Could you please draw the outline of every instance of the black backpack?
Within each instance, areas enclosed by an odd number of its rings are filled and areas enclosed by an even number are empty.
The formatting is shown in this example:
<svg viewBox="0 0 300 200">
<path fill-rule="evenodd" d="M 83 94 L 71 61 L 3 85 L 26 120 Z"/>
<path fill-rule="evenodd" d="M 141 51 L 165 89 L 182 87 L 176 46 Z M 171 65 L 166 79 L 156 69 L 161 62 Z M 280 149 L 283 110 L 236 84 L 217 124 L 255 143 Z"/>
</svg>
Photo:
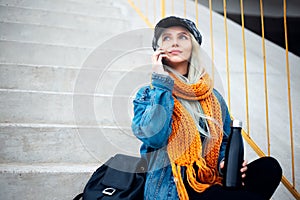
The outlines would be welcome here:
<svg viewBox="0 0 300 200">
<path fill-rule="evenodd" d="M 146 170 L 146 162 L 144 159 L 121 154 L 117 154 L 109 159 L 106 163 L 99 167 L 93 174 L 87 183 L 84 189 L 83 193 L 78 194 L 73 200 L 79 200 L 81 199 L 86 200 L 139 200 L 143 199 L 144 191 L 145 180 Z"/>
</svg>

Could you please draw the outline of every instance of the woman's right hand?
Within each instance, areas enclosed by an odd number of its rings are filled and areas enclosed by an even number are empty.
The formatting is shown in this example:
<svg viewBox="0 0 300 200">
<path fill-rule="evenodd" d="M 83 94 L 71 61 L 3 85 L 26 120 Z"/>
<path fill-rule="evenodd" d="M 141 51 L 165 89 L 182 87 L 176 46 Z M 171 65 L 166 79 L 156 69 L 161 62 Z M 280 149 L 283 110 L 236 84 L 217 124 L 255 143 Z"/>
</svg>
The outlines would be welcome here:
<svg viewBox="0 0 300 200">
<path fill-rule="evenodd" d="M 166 56 L 165 51 L 159 48 L 160 49 L 158 49 L 153 53 L 152 58 L 152 71 L 159 74 L 169 75 L 169 73 L 164 70 L 162 60 L 163 58 L 167 58 L 167 54 Z"/>
<path fill-rule="evenodd" d="M 242 180 L 246 177 L 247 165 L 248 164 L 247 160 L 244 160 L 242 165 L 242 169 L 241 167 L 240 171 L 242 175 Z M 221 172 L 224 170 L 225 162 L 224 160 L 220 162 L 220 168 Z M 244 185 L 244 182 L 242 182 L 242 185 Z"/>
</svg>

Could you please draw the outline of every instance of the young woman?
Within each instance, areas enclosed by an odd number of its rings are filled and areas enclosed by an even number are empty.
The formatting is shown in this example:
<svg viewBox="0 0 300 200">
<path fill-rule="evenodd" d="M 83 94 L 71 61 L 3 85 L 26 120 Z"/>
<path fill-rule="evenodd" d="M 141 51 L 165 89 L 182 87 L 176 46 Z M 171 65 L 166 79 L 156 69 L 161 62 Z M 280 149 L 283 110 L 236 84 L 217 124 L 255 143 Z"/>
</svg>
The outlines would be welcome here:
<svg viewBox="0 0 300 200">
<path fill-rule="evenodd" d="M 152 44 L 154 51 L 152 58 L 153 66 L 152 81 L 149 86 L 143 87 L 139 90 L 134 101 L 134 117 L 132 123 L 132 129 L 136 137 L 143 142 L 140 150 L 141 154 L 148 162 L 148 170 L 145 188 L 144 199 L 172 200 L 177 199 L 269 199 L 276 189 L 280 181 L 282 173 L 281 167 L 275 159 L 270 157 L 261 158 L 249 164 L 244 161 L 241 171 L 243 182 L 243 187 L 237 190 L 227 190 L 222 185 L 222 170 L 225 162 L 224 158 L 228 135 L 230 131 L 230 117 L 226 103 L 218 91 L 213 88 L 213 84 L 202 63 L 200 46 L 202 41 L 202 36 L 193 22 L 187 19 L 172 16 L 163 19 L 156 25 Z"/>
</svg>

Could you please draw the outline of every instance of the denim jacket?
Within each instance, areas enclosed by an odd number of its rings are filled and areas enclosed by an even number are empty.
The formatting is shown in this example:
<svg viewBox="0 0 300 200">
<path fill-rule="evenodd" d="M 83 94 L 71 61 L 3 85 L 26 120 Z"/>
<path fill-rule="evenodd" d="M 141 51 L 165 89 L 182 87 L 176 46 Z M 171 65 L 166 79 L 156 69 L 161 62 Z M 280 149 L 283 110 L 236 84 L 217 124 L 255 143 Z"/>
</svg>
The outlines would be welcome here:
<svg viewBox="0 0 300 200">
<path fill-rule="evenodd" d="M 153 73 L 152 76 L 152 81 L 153 89 L 148 86 L 142 87 L 137 93 L 133 102 L 134 106 L 134 115 L 131 126 L 135 136 L 143 142 L 143 143 L 140 149 L 141 156 L 147 160 L 148 164 L 148 171 L 147 175 L 144 195 L 144 199 L 167 200 L 174 200 L 179 199 L 175 183 L 173 179 L 172 171 L 166 148 L 168 140 L 172 130 L 172 116 L 174 104 L 174 100 L 172 94 L 174 84 L 174 80 L 169 76 Z M 230 130 L 230 121 L 231 121 L 227 106 L 219 92 L 214 89 L 213 91 L 220 103 L 222 112 L 223 128 L 223 138 L 218 159 L 219 163 L 224 157 L 227 140 Z M 184 177 L 184 168 L 182 171 L 182 177 Z"/>
</svg>

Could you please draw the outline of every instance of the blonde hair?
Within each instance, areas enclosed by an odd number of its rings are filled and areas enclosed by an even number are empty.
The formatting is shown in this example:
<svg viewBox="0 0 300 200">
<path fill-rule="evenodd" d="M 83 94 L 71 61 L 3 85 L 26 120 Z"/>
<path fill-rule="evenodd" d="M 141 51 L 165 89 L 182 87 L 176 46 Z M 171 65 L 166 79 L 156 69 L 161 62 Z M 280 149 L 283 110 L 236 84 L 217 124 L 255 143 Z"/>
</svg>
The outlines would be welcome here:
<svg viewBox="0 0 300 200">
<path fill-rule="evenodd" d="M 204 53 L 201 49 L 199 44 L 191 33 L 189 33 L 191 38 L 192 46 L 192 51 L 189 63 L 189 70 L 188 75 L 189 83 L 195 83 L 206 73 L 205 68 L 204 59 L 204 55 L 201 54 Z"/>
</svg>

